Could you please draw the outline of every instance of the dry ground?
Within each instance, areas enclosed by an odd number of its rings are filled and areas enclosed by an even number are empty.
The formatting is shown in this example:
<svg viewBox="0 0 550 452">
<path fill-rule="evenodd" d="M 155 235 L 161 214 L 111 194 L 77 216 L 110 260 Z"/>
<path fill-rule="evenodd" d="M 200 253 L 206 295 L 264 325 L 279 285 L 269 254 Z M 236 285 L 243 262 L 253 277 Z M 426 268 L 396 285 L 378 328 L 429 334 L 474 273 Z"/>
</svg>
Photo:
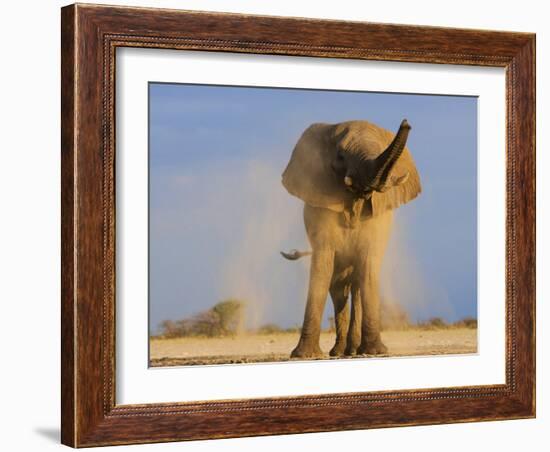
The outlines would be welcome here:
<svg viewBox="0 0 550 452">
<path fill-rule="evenodd" d="M 210 338 L 190 337 L 171 339 L 162 339 L 152 338 L 150 342 L 150 365 L 155 367 L 164 366 L 263 362 L 288 361 L 291 350 L 296 346 L 300 333 L 277 333 L 275 334 L 250 334 L 233 337 Z M 401 356 L 477 353 L 477 329 L 461 328 L 448 328 L 450 329 L 428 330 L 413 329 L 402 331 L 386 331 L 382 333 L 382 338 L 389 350 L 388 357 Z M 322 359 L 329 359 L 328 352 L 334 343 L 335 337 L 334 333 L 323 332 L 321 336 L 321 348 L 327 355 Z"/>
</svg>

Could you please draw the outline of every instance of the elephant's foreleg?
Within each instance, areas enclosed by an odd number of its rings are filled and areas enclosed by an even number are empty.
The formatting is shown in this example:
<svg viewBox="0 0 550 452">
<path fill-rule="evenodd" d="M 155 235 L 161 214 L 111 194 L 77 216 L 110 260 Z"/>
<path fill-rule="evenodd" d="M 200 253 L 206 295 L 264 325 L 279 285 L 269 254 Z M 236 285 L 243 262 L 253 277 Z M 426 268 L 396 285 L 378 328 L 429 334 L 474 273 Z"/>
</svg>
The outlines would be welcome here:
<svg viewBox="0 0 550 452">
<path fill-rule="evenodd" d="M 330 294 L 333 301 L 335 316 L 336 339 L 335 344 L 328 354 L 331 356 L 340 356 L 345 352 L 349 323 L 349 311 L 347 304 L 351 284 L 343 282 L 333 282 L 330 289 Z"/>
<path fill-rule="evenodd" d="M 361 334 L 362 312 L 360 292 L 360 287 L 358 283 L 354 281 L 351 291 L 352 300 L 351 305 L 351 315 L 347 338 L 347 343 L 345 351 L 345 355 L 352 356 L 357 354 L 357 350 L 360 345 L 361 339 Z"/>
<path fill-rule="evenodd" d="M 333 271 L 334 259 L 334 251 L 330 249 L 313 250 L 311 263 L 308 295 L 303 325 L 299 342 L 297 346 L 291 353 L 291 357 L 318 357 L 323 355 L 319 345 L 321 322 L 325 304 L 328 293 Z"/>
<path fill-rule="evenodd" d="M 382 342 L 380 334 L 380 305 L 378 272 L 375 270 L 376 266 L 371 264 L 372 268 L 366 267 L 360 282 L 361 286 L 360 289 L 362 313 L 361 338 L 361 342 L 357 352 L 360 354 L 374 355 L 387 353 L 387 348 Z"/>
</svg>

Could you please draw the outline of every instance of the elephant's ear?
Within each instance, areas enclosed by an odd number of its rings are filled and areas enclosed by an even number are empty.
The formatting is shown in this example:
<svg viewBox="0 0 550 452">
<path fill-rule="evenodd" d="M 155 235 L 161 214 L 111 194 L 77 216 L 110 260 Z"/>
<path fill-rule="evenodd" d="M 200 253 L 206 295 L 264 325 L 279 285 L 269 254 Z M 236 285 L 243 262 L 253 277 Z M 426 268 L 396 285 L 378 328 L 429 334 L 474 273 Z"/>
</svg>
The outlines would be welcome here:
<svg viewBox="0 0 550 452">
<path fill-rule="evenodd" d="M 393 180 L 393 185 L 387 191 L 381 192 L 374 192 L 372 195 L 372 216 L 379 215 L 388 210 L 394 209 L 416 198 L 421 193 L 421 187 L 420 178 L 412 156 L 408 148 L 406 146 L 404 151 L 396 162 L 390 174 L 390 184 Z M 387 147 L 394 137 L 394 134 L 382 128 L 384 137 L 384 143 L 383 150 Z"/>
<path fill-rule="evenodd" d="M 343 183 L 339 181 L 331 165 L 335 158 L 336 152 L 332 138 L 333 126 L 326 124 L 313 124 L 304 132 L 293 150 L 290 160 L 282 176 L 282 183 L 289 193 L 299 198 L 308 204 L 317 207 L 327 208 L 337 212 L 343 212 L 345 203 L 349 200 L 350 196 Z"/>
</svg>

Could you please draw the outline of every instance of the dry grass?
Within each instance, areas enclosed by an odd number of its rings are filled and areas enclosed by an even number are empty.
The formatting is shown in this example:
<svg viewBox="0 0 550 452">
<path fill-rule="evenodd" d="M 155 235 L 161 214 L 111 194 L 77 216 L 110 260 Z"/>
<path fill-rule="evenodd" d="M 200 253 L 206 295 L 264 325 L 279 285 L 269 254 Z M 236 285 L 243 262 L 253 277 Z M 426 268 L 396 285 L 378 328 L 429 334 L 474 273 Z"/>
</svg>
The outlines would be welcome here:
<svg viewBox="0 0 550 452">
<path fill-rule="evenodd" d="M 198 337 L 188 337 L 168 339 L 152 338 L 150 342 L 150 365 L 155 367 L 164 366 L 261 362 L 288 361 L 290 353 L 298 341 L 299 333 L 249 334 L 232 337 L 218 337 L 214 338 Z M 382 338 L 389 350 L 388 357 L 403 356 L 477 353 L 477 328 L 449 328 L 428 330 L 414 329 L 399 331 L 386 331 L 382 333 Z M 326 355 L 323 359 L 328 359 L 328 352 L 334 343 L 335 333 L 325 332 L 321 336 L 321 347 Z"/>
</svg>

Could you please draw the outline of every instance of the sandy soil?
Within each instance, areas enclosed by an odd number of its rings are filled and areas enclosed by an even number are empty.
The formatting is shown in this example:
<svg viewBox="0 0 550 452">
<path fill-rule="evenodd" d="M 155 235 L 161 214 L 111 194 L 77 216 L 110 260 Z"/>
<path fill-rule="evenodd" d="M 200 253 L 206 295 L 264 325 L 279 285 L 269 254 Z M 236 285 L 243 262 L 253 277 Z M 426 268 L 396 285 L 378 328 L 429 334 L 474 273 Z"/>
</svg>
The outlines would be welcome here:
<svg viewBox="0 0 550 452">
<path fill-rule="evenodd" d="M 244 335 L 232 338 L 199 338 L 195 337 L 171 339 L 150 339 L 150 365 L 156 367 L 165 366 L 263 362 L 288 361 L 290 353 L 298 341 L 299 333 L 280 333 L 264 335 Z M 477 329 L 455 328 L 436 330 L 422 330 L 414 329 L 403 331 L 387 331 L 382 333 L 382 338 L 389 350 L 388 357 L 402 356 L 452 354 L 477 353 Z M 321 348 L 327 355 L 321 359 L 329 359 L 328 352 L 333 345 L 335 338 L 334 333 L 321 333 Z"/>
</svg>

